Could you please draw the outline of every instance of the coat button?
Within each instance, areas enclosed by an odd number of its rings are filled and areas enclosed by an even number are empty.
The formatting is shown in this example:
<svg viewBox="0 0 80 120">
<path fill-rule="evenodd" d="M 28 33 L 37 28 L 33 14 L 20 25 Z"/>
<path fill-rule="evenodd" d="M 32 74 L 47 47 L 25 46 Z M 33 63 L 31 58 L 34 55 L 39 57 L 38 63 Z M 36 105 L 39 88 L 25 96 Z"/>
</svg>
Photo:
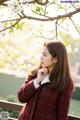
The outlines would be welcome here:
<svg viewBox="0 0 80 120">
<path fill-rule="evenodd" d="M 43 90 L 47 89 L 45 88 L 47 87 L 43 87 Z"/>
</svg>

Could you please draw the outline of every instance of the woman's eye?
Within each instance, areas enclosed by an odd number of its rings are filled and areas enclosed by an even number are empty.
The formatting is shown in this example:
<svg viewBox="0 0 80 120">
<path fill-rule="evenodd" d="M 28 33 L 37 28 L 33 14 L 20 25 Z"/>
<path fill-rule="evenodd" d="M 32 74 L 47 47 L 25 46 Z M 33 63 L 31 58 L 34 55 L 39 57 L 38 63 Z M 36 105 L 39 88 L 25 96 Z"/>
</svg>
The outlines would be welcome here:
<svg viewBox="0 0 80 120">
<path fill-rule="evenodd" d="M 44 56 L 48 56 L 46 55 L 44 54 Z"/>
</svg>

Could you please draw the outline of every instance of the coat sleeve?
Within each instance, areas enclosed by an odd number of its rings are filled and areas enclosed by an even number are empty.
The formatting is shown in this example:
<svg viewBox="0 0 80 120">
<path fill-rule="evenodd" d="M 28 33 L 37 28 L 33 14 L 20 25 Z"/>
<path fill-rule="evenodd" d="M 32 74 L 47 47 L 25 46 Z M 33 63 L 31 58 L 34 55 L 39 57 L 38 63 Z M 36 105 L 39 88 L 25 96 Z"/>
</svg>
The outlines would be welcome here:
<svg viewBox="0 0 80 120">
<path fill-rule="evenodd" d="M 28 80 L 26 79 L 23 84 L 21 88 L 19 89 L 18 94 L 18 99 L 21 103 L 25 103 L 29 101 L 29 100 L 32 96 L 37 90 L 34 86 L 33 79 L 32 80 Z"/>
<path fill-rule="evenodd" d="M 68 120 L 68 115 L 70 104 L 70 100 L 72 95 L 72 91 L 74 91 L 70 88 L 66 89 L 62 92 L 60 93 L 57 104 L 57 120 Z"/>
</svg>

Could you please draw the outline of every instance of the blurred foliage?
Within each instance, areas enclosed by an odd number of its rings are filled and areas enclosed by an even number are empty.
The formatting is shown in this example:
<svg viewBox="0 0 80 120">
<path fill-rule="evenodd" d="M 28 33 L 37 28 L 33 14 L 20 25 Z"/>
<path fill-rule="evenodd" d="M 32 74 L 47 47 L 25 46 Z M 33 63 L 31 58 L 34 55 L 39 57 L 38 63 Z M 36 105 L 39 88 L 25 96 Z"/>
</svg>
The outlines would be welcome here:
<svg viewBox="0 0 80 120">
<path fill-rule="evenodd" d="M 38 40 L 35 41 L 34 39 L 30 38 L 29 39 L 23 40 L 20 42 L 14 41 L 9 39 L 2 41 L 4 40 L 0 40 L 0 67 L 2 69 L 6 69 L 15 70 L 19 72 L 21 71 L 25 71 L 24 72 L 29 70 L 30 69 L 35 65 L 40 62 L 40 56 L 42 48 L 42 45 L 45 40 L 44 41 Z M 60 32 L 61 41 L 63 42 L 66 47 L 70 58 L 71 64 L 73 64 L 78 61 L 80 60 L 80 55 L 79 57 L 80 51 L 80 40 L 78 39 L 74 40 L 72 37 L 67 34 L 64 34 L 64 35 Z"/>
<path fill-rule="evenodd" d="M 5 111 L 7 111 L 9 113 L 9 117 L 16 118 L 18 118 L 19 112 L 19 111 L 12 110 L 3 108 L 0 108 L 0 112 Z M 0 97 L 0 100 L 5 100 L 11 102 L 16 102 L 15 97 L 14 95 L 9 95 L 9 97 L 8 95 L 6 99 L 5 97 L 5 99 Z"/>
<path fill-rule="evenodd" d="M 13 41 L 9 39 L 5 40 L 0 40 L 0 62 L 1 60 L 0 64 L 0 68 L 11 69 L 11 70 L 15 70 L 19 71 L 24 70 L 24 71 L 30 68 L 31 65 L 32 67 L 35 63 L 36 62 L 38 61 L 38 56 L 37 58 L 36 52 L 39 53 L 39 50 L 40 46 L 33 41 L 31 42 L 30 38 L 29 40 L 24 40 L 24 43 L 23 41 L 20 43 L 16 41 Z M 38 45 L 37 46 L 37 47 L 34 46 Z"/>
</svg>

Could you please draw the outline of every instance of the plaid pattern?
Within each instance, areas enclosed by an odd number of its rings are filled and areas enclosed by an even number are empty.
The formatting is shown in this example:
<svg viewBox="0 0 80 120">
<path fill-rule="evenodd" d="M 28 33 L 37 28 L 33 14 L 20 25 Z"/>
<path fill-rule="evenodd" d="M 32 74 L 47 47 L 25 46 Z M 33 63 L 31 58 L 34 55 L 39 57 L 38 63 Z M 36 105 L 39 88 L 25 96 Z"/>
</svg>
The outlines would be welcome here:
<svg viewBox="0 0 80 120">
<path fill-rule="evenodd" d="M 28 82 L 26 79 L 22 87 L 19 89 L 18 94 L 18 98 L 20 102 L 25 103 L 24 106 L 21 111 L 19 115 L 18 120 L 68 120 L 68 113 L 69 109 L 70 101 L 72 94 L 72 89 L 69 87 L 68 86 L 68 89 L 63 90 L 65 91 L 59 92 L 55 89 L 51 88 L 48 88 L 47 85 L 49 83 L 41 85 L 38 89 L 35 88 L 33 82 L 34 81 L 29 79 Z M 67 85 L 69 86 L 69 82 L 68 78 L 67 81 Z"/>
</svg>

